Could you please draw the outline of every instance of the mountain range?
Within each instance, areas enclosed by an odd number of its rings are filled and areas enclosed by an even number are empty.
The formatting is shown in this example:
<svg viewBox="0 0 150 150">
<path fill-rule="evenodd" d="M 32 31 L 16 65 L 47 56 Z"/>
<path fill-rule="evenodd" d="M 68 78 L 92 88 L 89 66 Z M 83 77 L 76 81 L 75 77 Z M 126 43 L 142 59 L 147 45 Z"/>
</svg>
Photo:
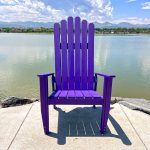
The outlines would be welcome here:
<svg viewBox="0 0 150 150">
<path fill-rule="evenodd" d="M 109 22 L 101 23 L 95 22 L 94 25 L 95 23 L 95 28 L 150 28 L 150 24 L 132 24 L 127 22 L 123 22 L 116 24 L 111 23 Z"/>
<path fill-rule="evenodd" d="M 53 28 L 54 23 L 52 22 L 42 23 L 44 22 L 35 22 L 30 21 L 26 22 L 0 22 L 0 28 L 7 27 L 23 28 L 38 28 L 42 27 L 47 28 Z M 95 28 L 119 28 L 117 27 L 124 28 L 150 28 L 150 24 L 131 24 L 127 22 L 122 22 L 117 24 L 109 23 L 111 22 L 106 22 L 102 23 L 94 22 L 95 26 Z"/>
</svg>

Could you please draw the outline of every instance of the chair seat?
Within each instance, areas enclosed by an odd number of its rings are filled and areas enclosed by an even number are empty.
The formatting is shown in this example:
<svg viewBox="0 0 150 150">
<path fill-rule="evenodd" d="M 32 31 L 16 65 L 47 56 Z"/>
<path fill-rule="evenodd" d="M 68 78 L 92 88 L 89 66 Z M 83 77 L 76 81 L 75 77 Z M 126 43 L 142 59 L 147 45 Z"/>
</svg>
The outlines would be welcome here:
<svg viewBox="0 0 150 150">
<path fill-rule="evenodd" d="M 79 90 L 59 90 L 55 92 L 50 95 L 49 100 L 49 104 L 76 104 L 74 105 L 83 104 L 102 104 L 102 96 L 100 96 L 100 95 L 97 91 L 89 90 L 81 90 L 83 91 Z"/>
<path fill-rule="evenodd" d="M 96 91 L 90 90 L 81 90 L 83 91 L 77 90 L 58 90 L 58 91 L 53 93 L 50 97 L 50 98 L 61 99 L 65 99 L 63 98 L 68 99 L 74 99 L 72 98 L 76 99 L 81 98 L 79 99 L 84 99 L 91 98 L 89 99 L 101 98 L 100 94 Z"/>
</svg>

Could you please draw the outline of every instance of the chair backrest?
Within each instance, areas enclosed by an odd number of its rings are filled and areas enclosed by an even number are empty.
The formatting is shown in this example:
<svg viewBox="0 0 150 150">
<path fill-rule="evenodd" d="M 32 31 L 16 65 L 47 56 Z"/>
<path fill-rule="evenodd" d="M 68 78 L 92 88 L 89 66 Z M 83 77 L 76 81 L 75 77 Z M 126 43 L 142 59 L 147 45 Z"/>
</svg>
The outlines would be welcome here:
<svg viewBox="0 0 150 150">
<path fill-rule="evenodd" d="M 93 90 L 94 68 L 94 24 L 89 22 L 89 25 L 85 19 L 81 22 L 79 16 L 74 19 L 70 16 L 67 21 L 63 19 L 60 23 L 56 23 L 54 24 L 54 28 L 55 60 L 55 68 L 56 82 L 57 90 Z"/>
</svg>

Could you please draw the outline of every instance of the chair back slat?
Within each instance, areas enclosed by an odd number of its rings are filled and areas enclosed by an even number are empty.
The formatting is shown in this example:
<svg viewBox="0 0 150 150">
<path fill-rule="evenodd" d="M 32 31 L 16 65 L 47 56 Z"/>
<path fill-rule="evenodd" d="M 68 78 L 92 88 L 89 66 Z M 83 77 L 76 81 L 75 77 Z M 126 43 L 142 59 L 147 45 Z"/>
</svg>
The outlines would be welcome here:
<svg viewBox="0 0 150 150">
<path fill-rule="evenodd" d="M 74 90 L 74 78 L 75 80 L 74 75 L 74 39 L 73 24 L 73 19 L 74 18 L 70 17 L 68 19 L 68 76 L 69 88 L 70 90 Z"/>
<path fill-rule="evenodd" d="M 55 69 L 56 83 L 56 87 L 57 89 L 61 89 L 61 58 L 60 43 L 60 25 L 59 23 L 55 23 L 54 26 L 54 39 L 55 53 Z"/>
<path fill-rule="evenodd" d="M 81 18 L 77 17 L 75 19 L 75 88 L 76 90 L 80 90 L 80 85 L 81 87 L 80 80 L 80 64 L 81 60 L 80 55 L 80 19 Z"/>
<path fill-rule="evenodd" d="M 88 21 L 84 20 L 82 22 L 82 30 L 81 34 L 82 38 L 81 44 L 82 54 L 82 67 L 81 82 L 82 90 L 87 90 L 87 22 Z"/>
<path fill-rule="evenodd" d="M 88 88 L 89 90 L 93 90 L 93 86 L 95 85 L 93 85 L 94 73 L 94 24 L 92 23 L 89 24 L 88 39 Z"/>
<path fill-rule="evenodd" d="M 67 59 L 67 24 L 66 20 L 62 20 L 61 23 L 61 40 L 62 48 L 61 46 L 62 56 L 62 89 L 64 90 L 68 90 L 68 77 L 67 79 L 68 74 L 67 61 L 68 57 Z"/>
<path fill-rule="evenodd" d="M 94 24 L 92 23 L 88 24 L 86 20 L 84 20 L 81 22 L 79 16 L 74 19 L 70 16 L 67 21 L 63 20 L 62 20 L 60 24 L 56 23 L 54 26 L 54 31 L 55 53 L 55 62 L 56 82 L 57 90 L 93 90 L 94 64 Z"/>
</svg>

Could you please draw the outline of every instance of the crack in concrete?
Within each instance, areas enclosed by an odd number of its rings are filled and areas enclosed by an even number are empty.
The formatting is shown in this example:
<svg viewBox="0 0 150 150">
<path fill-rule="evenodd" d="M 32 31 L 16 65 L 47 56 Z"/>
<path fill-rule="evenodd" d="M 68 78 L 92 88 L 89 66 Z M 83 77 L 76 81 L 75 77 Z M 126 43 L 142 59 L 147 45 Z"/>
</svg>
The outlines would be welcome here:
<svg viewBox="0 0 150 150">
<path fill-rule="evenodd" d="M 9 149 L 11 146 L 16 137 L 22 126 L 25 121 L 25 120 L 27 117 L 29 113 L 32 108 L 33 104 L 32 104 L 27 113 L 21 124 L 16 133 L 8 147 L 7 150 L 9 150 Z"/>
</svg>

